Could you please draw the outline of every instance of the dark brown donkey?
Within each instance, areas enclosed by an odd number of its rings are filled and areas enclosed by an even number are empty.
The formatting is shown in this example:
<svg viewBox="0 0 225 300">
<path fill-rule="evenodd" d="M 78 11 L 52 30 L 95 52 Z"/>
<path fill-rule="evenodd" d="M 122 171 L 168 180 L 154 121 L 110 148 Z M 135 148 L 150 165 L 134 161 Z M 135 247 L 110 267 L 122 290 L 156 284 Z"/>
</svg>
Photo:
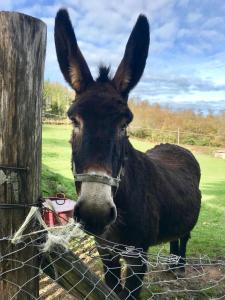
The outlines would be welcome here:
<svg viewBox="0 0 225 300">
<path fill-rule="evenodd" d="M 84 227 L 88 231 L 107 240 L 140 248 L 147 252 L 149 246 L 170 241 L 170 253 L 180 256 L 185 257 L 186 247 L 190 234 L 197 221 L 200 209 L 201 195 L 199 188 L 200 174 L 199 164 L 189 151 L 179 146 L 168 144 L 162 144 L 144 153 L 137 151 L 130 143 L 126 133 L 126 127 L 132 120 L 133 116 L 127 104 L 129 92 L 138 82 L 143 72 L 148 54 L 149 42 L 149 25 L 146 16 L 140 15 L 133 29 L 127 44 L 124 56 L 113 78 L 109 78 L 109 68 L 100 67 L 98 79 L 94 80 L 79 47 L 66 9 L 58 11 L 55 22 L 55 41 L 58 60 L 62 72 L 66 80 L 76 92 L 76 97 L 67 114 L 74 124 L 72 139 L 72 156 L 73 170 L 76 175 L 76 187 L 79 198 L 75 209 L 74 216 Z M 99 247 L 100 254 L 104 256 L 105 271 L 111 268 L 110 272 L 106 272 L 105 279 L 107 284 L 123 299 L 138 299 L 146 266 L 145 262 L 135 255 L 125 258 L 129 266 L 127 270 L 127 279 L 123 288 L 120 282 L 120 257 Z M 185 260 L 180 260 L 181 268 Z"/>
</svg>

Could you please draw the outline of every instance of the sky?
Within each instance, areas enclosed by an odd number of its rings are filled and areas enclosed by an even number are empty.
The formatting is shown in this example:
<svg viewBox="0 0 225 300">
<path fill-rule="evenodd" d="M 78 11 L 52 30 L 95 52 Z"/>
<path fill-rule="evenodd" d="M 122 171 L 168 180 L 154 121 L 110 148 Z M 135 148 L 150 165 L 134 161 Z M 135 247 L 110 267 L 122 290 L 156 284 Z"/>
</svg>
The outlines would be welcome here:
<svg viewBox="0 0 225 300">
<path fill-rule="evenodd" d="M 57 81 L 66 85 L 58 66 L 55 50 L 54 39 L 54 20 L 57 10 L 62 7 L 68 9 L 75 31 L 80 48 L 87 61 L 93 75 L 96 77 L 99 63 L 110 65 L 112 76 L 122 58 L 127 40 L 137 18 L 140 13 L 144 14 L 148 17 L 151 28 L 151 40 L 148 59 L 142 79 L 129 96 L 161 103 L 186 101 L 196 103 L 204 101 L 208 102 L 225 101 L 225 0 L 112 0 L 108 1 L 98 0 L 65 0 L 61 1 L 55 0 L 0 0 L 0 10 L 15 11 L 23 13 L 39 18 L 46 23 L 48 32 L 45 71 L 45 79 L 52 81 Z"/>
</svg>

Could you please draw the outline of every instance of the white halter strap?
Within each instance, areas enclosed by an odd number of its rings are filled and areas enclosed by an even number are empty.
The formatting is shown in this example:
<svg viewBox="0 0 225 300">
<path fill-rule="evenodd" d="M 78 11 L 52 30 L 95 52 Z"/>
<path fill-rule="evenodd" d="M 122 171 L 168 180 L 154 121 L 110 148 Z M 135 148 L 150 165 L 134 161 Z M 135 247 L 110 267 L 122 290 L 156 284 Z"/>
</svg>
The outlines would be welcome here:
<svg viewBox="0 0 225 300">
<path fill-rule="evenodd" d="M 86 173 L 81 173 L 83 174 L 76 173 L 76 169 L 74 161 L 73 162 L 73 173 L 75 181 L 82 182 L 97 182 L 101 183 L 118 188 L 121 180 L 120 178 L 122 173 L 123 168 L 122 165 L 116 178 L 107 175 L 103 175 Z"/>
</svg>

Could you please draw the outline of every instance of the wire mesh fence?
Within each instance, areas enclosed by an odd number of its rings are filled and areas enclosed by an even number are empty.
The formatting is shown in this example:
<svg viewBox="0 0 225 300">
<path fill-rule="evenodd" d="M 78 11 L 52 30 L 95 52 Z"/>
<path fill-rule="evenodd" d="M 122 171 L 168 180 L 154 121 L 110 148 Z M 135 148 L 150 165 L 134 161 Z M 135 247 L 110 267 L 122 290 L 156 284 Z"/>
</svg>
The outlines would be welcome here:
<svg viewBox="0 0 225 300">
<path fill-rule="evenodd" d="M 83 231 L 71 218 L 67 224 L 52 227 L 48 227 L 34 214 L 31 223 L 29 220 L 29 230 L 24 228 L 16 236 L 2 237 L 0 243 L 7 243 L 5 253 L 1 253 L 0 261 L 1 269 L 1 285 L 5 282 L 14 286 L 13 292 L 8 295 L 8 300 L 17 299 L 18 294 L 23 299 L 29 295 L 28 299 L 94 299 L 120 299 L 116 294 L 119 285 L 125 288 L 127 293 L 122 299 L 134 299 L 132 287 L 128 288 L 124 286 L 127 278 L 131 276 L 139 276 L 140 272 L 131 274 L 130 270 L 137 269 L 137 257 L 139 266 L 147 265 L 144 279 L 137 288 L 141 288 L 141 299 L 225 299 L 225 257 L 213 259 L 204 254 L 194 257 L 188 257 L 186 260 L 185 273 L 179 269 L 179 257 L 175 255 L 170 255 L 165 252 L 164 246 L 160 246 L 156 253 L 151 253 L 151 247 L 148 253 L 129 245 L 123 245 L 111 242 L 99 237 L 94 237 Z M 14 279 L 15 270 L 26 268 L 35 269 L 34 276 L 22 285 L 18 284 Z M 115 275 L 115 265 L 109 264 L 117 259 L 120 263 L 122 276 L 115 278 L 116 284 L 112 290 L 104 283 L 104 278 L 110 274 Z M 35 296 L 27 284 L 35 278 L 40 278 L 39 296 Z M 20 253 L 26 250 L 30 254 L 26 261 L 20 261 Z M 32 264 L 36 259 L 36 265 Z M 106 253 L 101 255 L 98 253 Z"/>
</svg>

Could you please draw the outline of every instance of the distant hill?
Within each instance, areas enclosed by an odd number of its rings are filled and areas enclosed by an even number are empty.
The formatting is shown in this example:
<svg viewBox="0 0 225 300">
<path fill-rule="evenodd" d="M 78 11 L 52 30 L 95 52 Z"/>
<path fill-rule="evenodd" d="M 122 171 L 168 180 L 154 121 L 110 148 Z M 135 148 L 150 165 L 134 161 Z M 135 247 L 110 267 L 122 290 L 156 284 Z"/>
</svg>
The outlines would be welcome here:
<svg viewBox="0 0 225 300">
<path fill-rule="evenodd" d="M 158 103 L 161 107 L 170 109 L 174 111 L 188 110 L 192 110 L 197 113 L 202 113 L 200 114 L 206 115 L 210 113 L 213 114 L 217 114 L 225 112 L 225 100 L 220 100 L 222 101 L 205 101 L 191 102 L 185 101 L 177 102 L 173 101 L 169 102 L 162 102 Z M 155 103 L 150 103 L 153 104 Z"/>
</svg>

